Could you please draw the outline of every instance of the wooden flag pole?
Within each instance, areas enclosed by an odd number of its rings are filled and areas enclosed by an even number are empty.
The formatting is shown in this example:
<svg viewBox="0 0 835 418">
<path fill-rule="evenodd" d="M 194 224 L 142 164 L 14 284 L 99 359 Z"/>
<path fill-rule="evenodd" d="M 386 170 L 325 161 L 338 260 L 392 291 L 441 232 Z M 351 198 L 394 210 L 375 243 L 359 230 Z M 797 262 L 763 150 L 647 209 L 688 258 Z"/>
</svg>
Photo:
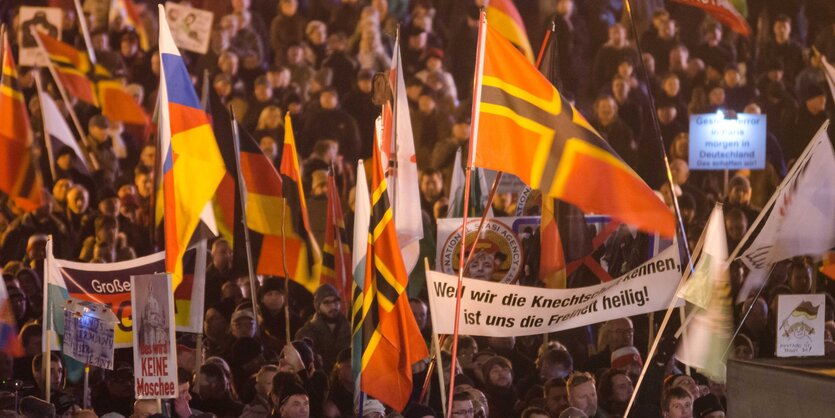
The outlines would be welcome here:
<svg viewBox="0 0 835 418">
<path fill-rule="evenodd" d="M 257 280 L 255 274 L 255 269 L 253 263 L 250 237 L 247 220 L 246 197 L 246 190 L 243 176 L 241 171 L 240 154 L 240 137 L 234 109 L 230 105 L 229 109 L 232 127 L 235 158 L 237 169 L 238 190 L 240 195 L 241 221 L 243 225 L 248 272 L 250 287 L 250 296 L 252 300 L 253 311 L 257 328 L 259 325 L 260 309 L 258 305 L 257 294 Z"/>
<path fill-rule="evenodd" d="M 673 202 L 673 206 L 677 222 L 679 251 L 682 256 L 682 261 L 686 261 L 688 269 L 692 274 L 694 270 L 686 236 L 684 224 L 680 211 L 678 199 L 675 193 L 675 184 L 673 180 L 668 158 L 664 146 L 654 100 L 652 94 L 651 85 L 648 85 L 650 99 L 649 101 L 655 135 L 660 144 L 662 159 L 665 165 L 667 181 L 670 188 L 670 192 Z M 657 349 L 677 303 L 677 296 L 684 284 L 684 275 L 682 275 L 677 286 L 676 292 L 674 293 L 647 357 L 624 414 L 624 417 L 628 417 L 636 399 L 648 369 L 652 363 L 652 359 Z M 647 69 L 643 61 L 639 38 L 632 13 L 631 0 L 625 0 L 624 5 L 628 15 L 631 29 L 637 48 L 641 70 L 645 80 L 649 80 Z"/>
<path fill-rule="evenodd" d="M 455 311 L 452 346 L 452 355 L 450 369 L 450 383 L 448 399 L 453 399 L 455 376 L 453 372 L 456 368 L 458 343 L 459 323 L 461 304 L 463 278 L 465 263 L 466 237 L 472 169 L 473 165 L 474 145 L 477 141 L 478 131 L 479 109 L 484 58 L 486 31 L 486 11 L 482 8 L 480 12 L 478 32 L 478 43 L 474 82 L 474 87 L 472 109 L 472 119 L 467 163 L 466 168 L 462 226 L 462 244 L 460 248 L 458 278 L 457 282 Z M 447 408 L 447 417 L 452 416 L 452 402 L 449 402 Z"/>
</svg>

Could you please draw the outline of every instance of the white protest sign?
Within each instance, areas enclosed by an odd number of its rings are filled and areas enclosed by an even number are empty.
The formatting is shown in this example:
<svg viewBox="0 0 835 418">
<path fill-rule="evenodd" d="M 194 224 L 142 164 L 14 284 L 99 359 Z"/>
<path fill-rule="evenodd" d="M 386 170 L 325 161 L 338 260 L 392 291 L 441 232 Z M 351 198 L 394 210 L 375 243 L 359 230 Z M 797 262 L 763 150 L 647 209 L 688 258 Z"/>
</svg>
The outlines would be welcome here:
<svg viewBox="0 0 835 418">
<path fill-rule="evenodd" d="M 115 326 L 118 320 L 111 308 L 106 305 L 92 302 L 69 298 L 66 302 L 64 309 L 64 326 L 63 353 L 68 356 L 88 365 L 113 370 Z"/>
<path fill-rule="evenodd" d="M 171 276 L 167 274 L 131 275 L 131 298 L 133 322 L 133 337 L 135 392 L 137 399 L 174 398 L 178 396 L 178 384 L 175 342 L 174 303 Z"/>
<path fill-rule="evenodd" d="M 166 13 L 172 36 L 178 48 L 202 54 L 205 54 L 208 50 L 210 39 L 212 33 L 213 13 L 205 10 L 190 7 L 170 2 L 165 3 Z"/>
<path fill-rule="evenodd" d="M 61 35 L 63 17 L 61 8 L 54 7 L 32 7 L 22 6 L 19 12 L 20 23 L 18 37 L 18 43 L 20 47 L 18 55 L 18 65 L 23 66 L 48 66 L 48 59 L 40 50 L 34 37 L 31 32 L 31 28 L 35 28 L 39 32 L 47 34 L 53 38 L 60 39 Z"/>
<path fill-rule="evenodd" d="M 825 298 L 824 294 L 802 294 L 798 295 L 778 295 L 778 310 L 776 328 L 776 357 L 787 357 L 824 356 L 824 322 Z"/>
<path fill-rule="evenodd" d="M 464 277 L 459 328 L 460 335 L 506 337 L 548 333 L 665 309 L 674 295 L 680 276 L 678 250 L 676 245 L 669 247 L 657 256 L 619 278 L 603 284 L 573 289 L 549 289 L 502 284 Z M 440 334 L 453 334 L 457 277 L 428 270 L 427 275 L 430 309 L 434 331 Z"/>
<path fill-rule="evenodd" d="M 748 114 L 738 113 L 735 118 L 727 118 L 721 113 L 714 114 L 699 114 L 690 116 L 689 139 L 689 166 L 691 170 L 723 170 L 746 169 L 765 169 L 766 145 L 766 115 Z"/>
</svg>

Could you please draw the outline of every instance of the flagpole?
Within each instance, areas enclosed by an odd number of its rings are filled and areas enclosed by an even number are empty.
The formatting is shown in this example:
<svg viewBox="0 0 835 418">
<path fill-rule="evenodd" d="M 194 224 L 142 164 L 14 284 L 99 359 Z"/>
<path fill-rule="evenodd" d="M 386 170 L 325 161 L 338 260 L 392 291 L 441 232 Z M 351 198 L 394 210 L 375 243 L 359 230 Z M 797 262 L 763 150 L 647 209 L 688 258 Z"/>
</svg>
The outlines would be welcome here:
<svg viewBox="0 0 835 418">
<path fill-rule="evenodd" d="M 42 121 L 42 126 L 44 141 L 44 145 L 47 151 L 50 170 L 52 177 L 52 184 L 54 185 L 57 180 L 54 158 L 54 154 L 46 121 L 42 112 L 41 111 Z M 38 69 L 36 68 L 33 72 L 37 92 L 39 96 L 43 93 L 42 83 Z M 41 107 L 43 110 L 43 103 L 41 103 Z"/>
<path fill-rule="evenodd" d="M 477 53 L 474 80 L 474 89 L 472 103 L 472 120 L 470 130 L 470 137 L 466 170 L 463 210 L 462 229 L 462 243 L 460 247 L 458 276 L 456 292 L 456 298 L 452 346 L 452 353 L 450 372 L 450 383 L 448 399 L 452 399 L 454 395 L 455 379 L 454 371 L 456 367 L 457 359 L 458 341 L 463 279 L 465 263 L 466 238 L 470 192 L 474 150 L 474 145 L 477 141 L 482 78 L 484 58 L 486 31 L 486 12 L 482 7 L 479 18 Z M 447 416 L 452 416 L 452 402 L 449 402 L 447 408 Z"/>
<path fill-rule="evenodd" d="M 35 29 L 31 28 L 32 35 L 41 51 L 46 57 L 47 67 L 62 98 L 62 100 L 81 139 L 81 143 L 84 147 L 86 152 L 85 156 L 93 169 L 98 170 L 100 166 L 97 160 L 91 150 L 93 148 L 86 136 L 86 132 L 83 128 L 64 88 L 50 58 L 48 58 L 48 54 Z"/>
<path fill-rule="evenodd" d="M 252 254 L 250 237 L 247 220 L 246 197 L 246 192 L 243 175 L 242 175 L 240 159 L 240 140 L 238 126 L 234 110 L 230 105 L 229 110 L 231 117 L 231 121 L 233 136 L 233 141 L 237 171 L 238 189 L 240 196 L 241 222 L 243 226 L 248 272 L 250 287 L 250 294 L 256 321 L 256 327 L 258 327 L 260 309 L 258 305 L 257 294 L 257 281 L 255 275 L 255 271 L 252 259 Z"/>
<path fill-rule="evenodd" d="M 163 182 L 162 165 L 165 152 L 162 148 L 162 125 L 157 121 L 157 131 L 155 137 L 155 157 L 153 171 L 153 189 L 150 198 L 150 207 L 151 216 L 150 223 L 150 235 L 152 248 L 157 249 L 157 225 L 156 218 L 158 192 L 163 186 Z M 157 94 L 155 110 L 155 114 L 159 115 L 161 111 L 161 96 Z M 160 89 L 162 86 L 162 79 L 160 79 Z"/>
<path fill-rule="evenodd" d="M 673 202 L 673 206 L 677 221 L 678 233 L 681 238 L 678 243 L 680 255 L 684 255 L 681 260 L 686 262 L 689 271 L 693 272 L 692 260 L 688 246 L 684 224 L 680 211 L 678 199 L 675 193 L 675 184 L 673 180 L 668 158 L 664 146 L 652 91 L 652 87 L 649 83 L 648 71 L 643 61 L 639 38 L 632 13 L 631 0 L 625 0 L 624 4 L 629 18 L 631 30 L 634 37 L 640 65 L 643 76 L 646 81 L 649 92 L 649 102 L 655 136 L 661 147 L 661 155 L 665 166 L 667 181 L 670 187 L 670 192 Z M 629 416 L 646 374 L 665 331 L 678 300 L 678 293 L 685 283 L 683 274 L 680 279 L 675 293 L 670 302 L 651 348 L 635 386 L 624 414 L 625 417 Z"/>
<path fill-rule="evenodd" d="M 74 0 L 74 3 L 77 15 L 78 15 L 79 23 L 88 53 L 90 59 L 94 67 L 97 63 L 95 52 L 92 46 L 92 43 L 89 31 L 87 25 L 86 18 L 79 0 Z M 91 70 L 95 73 L 95 67 Z"/>
<path fill-rule="evenodd" d="M 397 99 L 398 93 L 397 88 L 399 83 L 395 79 L 391 86 L 392 96 L 392 134 L 390 147 L 391 151 L 389 156 L 389 169 L 393 179 L 392 184 L 386 186 L 391 188 L 391 192 L 392 203 L 391 208 L 393 217 L 396 217 L 397 200 L 396 198 L 397 194 L 398 158 L 398 144 L 397 140 L 398 136 L 398 103 Z M 395 43 L 398 49 L 394 52 L 398 58 L 400 55 L 400 25 L 398 24 L 396 30 L 396 38 Z M 381 115 L 385 114 L 384 109 L 385 105 L 383 105 Z M 398 71 L 402 71 L 402 66 L 398 66 Z M 391 69 L 389 72 L 389 80 L 391 77 Z"/>
</svg>

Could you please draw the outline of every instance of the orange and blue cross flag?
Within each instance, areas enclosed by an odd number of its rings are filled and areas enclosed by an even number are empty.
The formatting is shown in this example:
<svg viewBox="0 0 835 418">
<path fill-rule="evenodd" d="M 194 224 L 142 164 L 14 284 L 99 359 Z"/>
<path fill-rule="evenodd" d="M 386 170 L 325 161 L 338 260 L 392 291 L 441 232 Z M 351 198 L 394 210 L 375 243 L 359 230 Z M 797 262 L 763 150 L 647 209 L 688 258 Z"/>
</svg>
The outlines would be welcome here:
<svg viewBox="0 0 835 418">
<path fill-rule="evenodd" d="M 43 182 L 35 166 L 35 161 L 32 154 L 32 132 L 27 107 L 18 79 L 18 75 L 10 45 L 4 32 L 3 41 L 2 72 L 0 76 L 0 131 L 0 189 L 11 197 L 19 207 L 27 211 L 33 210 L 41 206 Z"/>
<path fill-rule="evenodd" d="M 375 142 L 371 166 L 372 179 L 371 186 L 371 217 L 369 225 L 362 312 L 363 320 L 363 348 L 361 372 L 361 387 L 363 392 L 401 412 L 408 402 L 412 389 L 412 365 L 427 356 L 428 352 L 411 310 L 406 292 L 408 277 L 401 254 L 394 223 L 379 148 Z"/>
<path fill-rule="evenodd" d="M 524 56 L 493 27 L 485 25 L 483 64 L 483 72 L 480 76 L 478 112 L 474 117 L 477 128 L 473 143 L 473 165 L 514 174 L 531 187 L 542 191 L 543 195 L 558 198 L 579 207 L 583 212 L 607 214 L 645 232 L 657 233 L 672 238 L 675 234 L 674 216 L 664 203 L 616 153 L 588 122 Z"/>
<path fill-rule="evenodd" d="M 200 220 L 201 213 L 209 204 L 226 172 L 226 168 L 206 114 L 201 107 L 188 72 L 171 35 L 164 9 L 160 4 L 160 48 L 161 80 L 159 92 L 160 98 L 160 115 L 163 189 L 165 224 L 166 270 L 171 273 L 175 290 L 182 280 L 183 272 L 182 258 Z"/>
<path fill-rule="evenodd" d="M 534 62 L 534 57 L 531 45 L 528 38 L 524 23 L 512 0 L 490 0 L 486 11 L 488 19 L 497 31 L 520 50 L 530 62 Z"/>
</svg>

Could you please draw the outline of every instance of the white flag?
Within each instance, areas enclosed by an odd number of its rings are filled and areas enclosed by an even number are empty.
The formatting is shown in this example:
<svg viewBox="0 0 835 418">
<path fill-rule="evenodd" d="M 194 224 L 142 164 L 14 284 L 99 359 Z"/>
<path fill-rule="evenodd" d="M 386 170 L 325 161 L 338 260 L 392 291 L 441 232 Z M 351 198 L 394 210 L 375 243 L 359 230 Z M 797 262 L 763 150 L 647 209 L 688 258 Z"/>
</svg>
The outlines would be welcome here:
<svg viewBox="0 0 835 418">
<path fill-rule="evenodd" d="M 725 382 L 725 361 L 724 354 L 730 341 L 733 325 L 731 302 L 731 292 L 727 259 L 728 254 L 722 206 L 717 204 L 711 214 L 703 236 L 704 244 L 695 273 L 687 283 L 680 295 L 693 304 L 692 319 L 687 323 L 687 327 L 678 349 L 677 359 L 690 366 L 698 368 L 701 372 L 713 380 L 720 382 Z"/>
<path fill-rule="evenodd" d="M 49 94 L 43 91 L 39 91 L 39 97 L 45 132 L 49 135 L 48 142 L 45 137 L 45 142 L 51 149 L 51 158 L 54 159 L 56 154 L 59 150 L 56 146 L 67 146 L 71 148 L 76 155 L 76 159 L 83 168 L 89 172 L 84 155 L 76 140 L 72 131 L 54 101 Z M 54 160 L 49 163 L 54 164 Z"/>
<path fill-rule="evenodd" d="M 423 221 L 418 179 L 418 172 L 416 164 L 414 141 L 400 53 L 400 41 L 399 36 L 395 44 L 390 76 L 390 80 L 395 97 L 393 109 L 393 123 L 391 137 L 383 139 L 391 142 L 396 162 L 396 170 L 389 170 L 387 179 L 389 196 L 392 206 L 396 232 L 406 270 L 411 273 L 418 261 L 420 248 L 418 243 L 423 237 Z"/>
<path fill-rule="evenodd" d="M 759 289 L 766 279 L 773 264 L 782 260 L 801 255 L 819 255 L 835 246 L 835 165 L 835 154 L 826 131 L 829 124 L 828 120 L 822 126 L 808 145 L 733 253 L 731 259 L 740 258 L 750 270 L 737 297 L 737 302 L 743 302 L 752 291 Z"/>
</svg>

